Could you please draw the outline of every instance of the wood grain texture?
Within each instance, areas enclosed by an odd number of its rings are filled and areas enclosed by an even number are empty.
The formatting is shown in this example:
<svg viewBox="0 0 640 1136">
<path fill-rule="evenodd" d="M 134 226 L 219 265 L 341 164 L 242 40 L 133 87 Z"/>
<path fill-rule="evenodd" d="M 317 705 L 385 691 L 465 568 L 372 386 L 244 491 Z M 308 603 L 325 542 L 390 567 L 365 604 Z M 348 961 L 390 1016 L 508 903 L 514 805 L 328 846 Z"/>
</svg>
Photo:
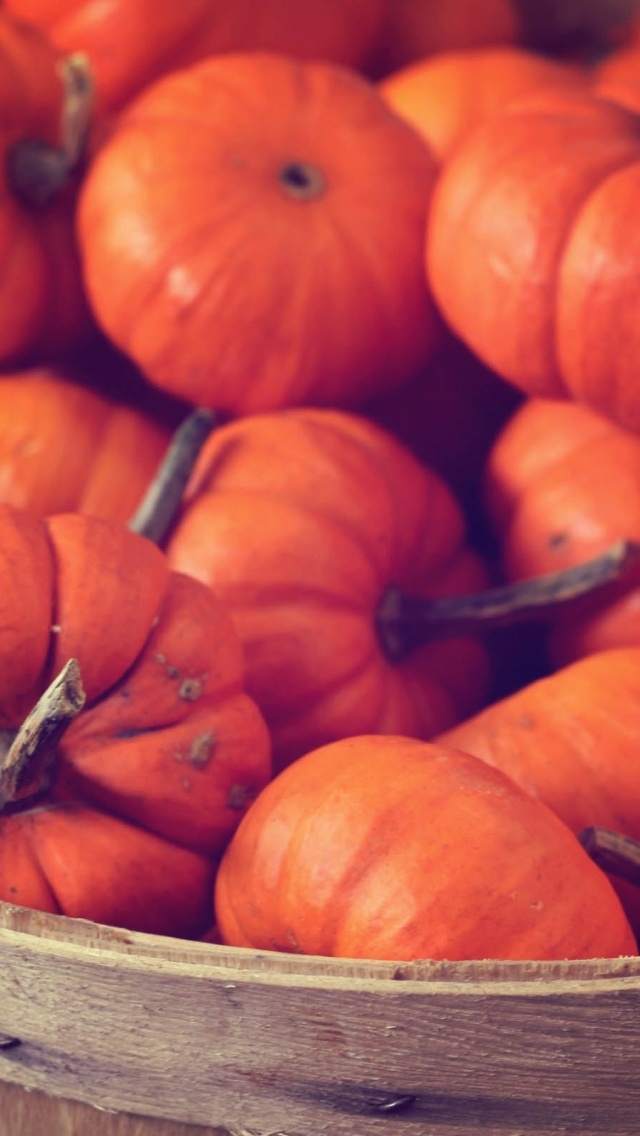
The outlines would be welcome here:
<svg viewBox="0 0 640 1136">
<path fill-rule="evenodd" d="M 89 1105 L 55 1099 L 43 1093 L 25 1090 L 17 1086 L 0 1082 L 0 1136 L 229 1136 L 223 1130 L 178 1124 L 172 1121 L 136 1117 L 99 1110 Z"/>
<path fill-rule="evenodd" d="M 137 934 L 4 906 L 0 911 L 0 1034 L 16 1042 L 0 1048 L 0 1081 L 128 1114 L 174 1121 L 173 1133 L 190 1124 L 234 1134 L 304 1136 L 376 1136 L 397 1130 L 402 1136 L 553 1136 L 560 1133 L 578 1136 L 637 1136 L 640 1113 L 640 959 L 604 960 L 581 963 L 529 963 L 407 964 L 350 962 L 244 951 Z M 130 1116 L 115 1117 L 107 1136 L 129 1136 Z"/>
</svg>

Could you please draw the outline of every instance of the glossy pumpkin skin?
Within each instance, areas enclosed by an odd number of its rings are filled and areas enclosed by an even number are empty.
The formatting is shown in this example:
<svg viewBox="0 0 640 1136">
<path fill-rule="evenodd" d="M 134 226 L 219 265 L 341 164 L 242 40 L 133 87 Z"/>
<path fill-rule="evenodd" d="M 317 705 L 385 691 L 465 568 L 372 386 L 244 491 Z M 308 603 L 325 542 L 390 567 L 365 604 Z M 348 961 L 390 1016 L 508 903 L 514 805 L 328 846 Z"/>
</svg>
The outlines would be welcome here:
<svg viewBox="0 0 640 1136">
<path fill-rule="evenodd" d="M 234 620 L 245 650 L 248 692 L 257 700 L 271 730 L 276 766 L 281 767 L 316 745 L 356 733 L 409 733 L 427 737 L 464 716 L 466 706 L 482 704 L 488 681 L 488 655 L 477 639 L 438 639 L 421 646 L 400 661 L 392 662 L 383 650 L 376 624 L 378 608 L 390 585 L 398 585 L 413 595 L 432 597 L 472 592 L 487 583 L 483 566 L 466 543 L 462 513 L 446 485 L 385 431 L 355 414 L 320 409 L 297 409 L 242 419 L 222 427 L 207 441 L 187 492 L 183 509 L 165 549 L 171 566 L 210 585 Z"/>
<path fill-rule="evenodd" d="M 0 380 L 0 501 L 38 516 L 61 512 L 78 512 L 123 522 L 128 521 L 137 508 L 170 443 L 171 431 L 147 414 L 75 381 L 70 372 L 48 366 L 3 374 Z"/>
<path fill-rule="evenodd" d="M 36 29 L 14 20 L 3 10 L 0 14 L 0 256 L 3 268 L 0 284 L 0 309 L 5 315 L 0 321 L 0 365 L 12 365 L 61 351 L 88 335 L 93 326 L 82 284 L 75 235 L 75 188 L 72 183 L 60 190 L 47 205 L 35 206 L 25 201 L 17 187 L 13 163 L 17 148 L 34 139 L 56 147 L 60 146 L 60 124 L 63 102 L 62 57 Z"/>
<path fill-rule="evenodd" d="M 431 214 L 427 261 L 433 291 L 449 324 L 486 363 L 527 393 L 542 397 L 573 397 L 635 431 L 640 430 L 640 401 L 637 397 L 636 359 L 640 329 L 636 316 L 640 295 L 636 230 L 633 223 L 640 186 L 639 118 L 605 99 L 557 91 L 531 96 L 530 100 L 507 108 L 477 129 L 456 151 L 438 183 Z"/>
<path fill-rule="evenodd" d="M 446 5 L 437 0 L 386 0 L 386 21 L 377 64 L 379 73 L 385 75 L 416 61 L 450 51 L 467 50 L 479 47 L 514 43 L 518 37 L 519 23 L 513 0 L 490 0 L 480 5 L 474 0 L 450 0 Z"/>
<path fill-rule="evenodd" d="M 41 521 L 4 505 L 0 509 L 2 541 L 0 667 L 2 680 L 1 725 L 11 736 L 41 693 L 70 657 L 78 660 L 88 704 L 67 730 L 58 749 L 58 765 L 51 789 L 32 807 L 0 819 L 0 899 L 157 933 L 200 934 L 211 923 L 210 892 L 215 863 L 249 801 L 270 778 L 269 736 L 258 709 L 244 691 L 242 653 L 230 620 L 207 588 L 170 570 L 165 557 L 153 544 L 115 523 L 66 513 Z"/>
<path fill-rule="evenodd" d="M 445 161 L 459 143 L 479 125 L 505 106 L 538 90 L 558 87 L 578 90 L 587 88 L 588 80 L 586 71 L 514 46 L 502 46 L 443 52 L 416 61 L 390 74 L 380 85 L 381 92 L 392 108 L 415 128 L 441 161 Z"/>
<path fill-rule="evenodd" d="M 622 539 L 640 541 L 640 438 L 594 411 L 574 403 L 532 398 L 520 407 L 498 435 L 489 454 L 484 476 L 484 495 L 489 515 L 499 540 L 504 574 L 510 581 L 529 578 L 583 563 Z M 640 645 L 639 569 L 631 568 L 620 581 L 552 622 L 547 645 L 553 665 L 560 665 L 587 654 L 613 647 Z"/>
<path fill-rule="evenodd" d="M 640 753 L 637 746 L 640 729 L 640 647 L 605 650 L 578 661 L 519 690 L 507 698 L 489 705 L 476 715 L 442 734 L 437 740 L 472 754 L 508 775 L 526 791 L 545 803 L 575 834 L 585 827 L 600 826 L 640 840 Z M 614 882 L 637 931 L 640 927 L 640 899 L 638 889 L 620 880 Z"/>
<path fill-rule="evenodd" d="M 416 134 L 390 111 L 372 84 L 344 68 L 257 53 L 216 57 L 160 81 L 128 108 L 87 174 L 80 203 L 79 228 L 87 288 L 99 323 L 115 344 L 136 362 L 151 382 L 195 404 L 244 413 L 309 402 L 345 405 L 410 378 L 433 352 L 441 330 L 425 280 L 421 251 L 437 164 Z"/>
<path fill-rule="evenodd" d="M 97 4 L 91 0 L 7 0 L 7 9 L 45 31 L 61 51 L 84 51 L 90 58 L 101 102 L 105 109 L 119 110 L 146 86 L 168 72 L 187 66 L 211 55 L 246 50 L 276 51 L 302 58 L 324 59 L 355 67 L 365 62 L 380 36 L 385 0 L 306 0 L 305 6 L 285 0 L 188 0 L 110 0 Z"/>
<path fill-rule="evenodd" d="M 315 750 L 286 770 L 265 789 L 243 819 L 222 860 L 216 882 L 216 917 L 223 942 L 231 945 L 338 957 L 390 959 L 580 958 L 637 953 L 636 943 L 608 879 L 590 860 L 567 828 L 544 806 L 488 765 L 446 746 L 399 737 L 355 737 Z"/>
</svg>

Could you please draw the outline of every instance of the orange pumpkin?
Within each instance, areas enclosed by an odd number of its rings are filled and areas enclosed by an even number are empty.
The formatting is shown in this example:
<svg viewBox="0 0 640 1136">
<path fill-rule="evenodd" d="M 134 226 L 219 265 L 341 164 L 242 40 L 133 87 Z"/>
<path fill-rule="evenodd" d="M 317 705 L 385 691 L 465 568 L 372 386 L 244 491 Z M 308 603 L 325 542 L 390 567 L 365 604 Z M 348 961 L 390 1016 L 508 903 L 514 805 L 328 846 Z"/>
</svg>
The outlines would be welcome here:
<svg viewBox="0 0 640 1136">
<path fill-rule="evenodd" d="M 640 540 L 640 438 L 586 407 L 574 403 L 532 398 L 520 407 L 499 433 L 489 454 L 484 475 L 484 495 L 489 515 L 499 540 L 504 575 L 513 582 L 561 570 L 587 561 L 620 539 Z M 586 654 L 617 646 L 640 645 L 639 569 L 633 569 L 623 579 L 582 604 L 579 610 L 557 617 L 549 636 L 548 648 L 553 664 L 559 665 Z"/>
<path fill-rule="evenodd" d="M 582 659 L 513 693 L 442 734 L 438 740 L 475 756 L 509 776 L 526 791 L 545 803 L 576 834 L 586 827 L 601 826 L 640 840 L 640 755 L 637 742 L 640 731 L 640 647 L 606 650 Z M 614 881 L 636 930 L 640 932 L 640 894 L 637 888 Z"/>
<path fill-rule="evenodd" d="M 125 111 L 86 177 L 79 207 L 79 228 L 87 288 L 98 320 L 109 337 L 134 360 L 152 383 L 196 404 L 241 413 L 306 402 L 346 404 L 402 382 L 418 370 L 434 351 L 440 329 L 424 276 L 422 253 L 428 208 L 438 166 L 414 131 L 389 110 L 372 83 L 336 66 L 256 53 L 215 57 L 156 83 Z"/>
<path fill-rule="evenodd" d="M 501 108 L 542 88 L 586 89 L 588 82 L 586 71 L 514 46 L 502 46 L 443 52 L 415 62 L 389 75 L 380 85 L 381 92 L 394 111 L 406 119 L 421 135 L 439 159 L 444 162 L 458 144 L 479 125 Z"/>
<path fill-rule="evenodd" d="M 472 592 L 485 583 L 485 570 L 466 542 L 462 512 L 444 482 L 385 431 L 355 414 L 319 409 L 298 409 L 248 417 L 222 426 L 205 444 L 166 548 L 169 564 L 211 586 L 233 619 L 245 651 L 248 690 L 257 701 L 271 729 L 276 763 L 282 766 L 316 745 L 355 733 L 411 733 L 427 737 L 462 717 L 485 698 L 489 667 L 487 654 L 477 638 L 459 635 L 418 644 L 407 637 L 394 606 L 397 585 L 411 595 L 433 598 Z"/>
<path fill-rule="evenodd" d="M 83 130 L 89 128 L 85 113 L 77 113 L 88 94 L 74 85 L 86 81 L 80 63 L 64 59 L 36 29 L 15 21 L 4 11 L 0 13 L 0 167 L 0 257 L 3 267 L 0 291 L 0 366 L 24 361 L 69 348 L 93 329 L 82 283 L 75 236 L 76 168 L 82 157 Z"/>
<path fill-rule="evenodd" d="M 449 0 L 446 4 L 438 0 L 386 0 L 386 18 L 376 66 L 378 73 L 385 75 L 418 60 L 448 51 L 465 50 L 476 47 L 514 43 L 519 33 L 519 20 L 513 0 L 485 0 L 481 5 L 475 0 Z"/>
<path fill-rule="evenodd" d="M 598 96 L 557 91 L 540 93 L 504 109 L 474 131 L 456 151 L 440 177 L 431 212 L 427 259 L 433 291 L 449 324 L 486 363 L 525 392 L 544 397 L 573 397 L 635 431 L 640 430 L 640 402 L 637 397 L 636 357 L 640 348 L 638 248 L 633 223 L 640 187 L 640 120 L 632 113 Z"/>
<path fill-rule="evenodd" d="M 425 743 L 402 737 L 364 737 L 346 739 L 310 752 L 268 784 L 242 820 L 223 857 L 216 880 L 216 917 L 222 940 L 229 945 L 340 957 L 392 959 L 579 958 L 638 953 L 633 935 L 613 889 L 564 824 L 545 807 L 487 764 L 445 745 Z"/>
<path fill-rule="evenodd" d="M 72 371 L 43 367 L 3 374 L 0 380 L 0 501 L 39 516 L 60 512 L 79 512 L 123 522 L 130 520 L 171 441 L 170 427 L 116 397 L 111 398 L 76 381 Z"/>
<path fill-rule="evenodd" d="M 256 50 L 276 51 L 304 58 L 325 59 L 354 67 L 365 62 L 379 38 L 385 0 L 305 0 L 304 6 L 289 0 L 183 0 L 103 0 L 98 4 L 90 0 L 5 0 L 5 8 L 45 31 L 62 52 L 84 52 L 90 58 L 101 103 L 106 109 L 117 110 L 159 76 L 207 57 L 233 51 Z"/>
<path fill-rule="evenodd" d="M 0 899 L 131 928 L 178 935 L 201 934 L 211 923 L 211 888 L 216 861 L 246 807 L 270 776 L 269 738 L 263 719 L 243 688 L 242 651 L 229 618 L 206 587 L 169 569 L 165 556 L 149 541 L 114 523 L 65 513 L 42 521 L 0 505 L 0 594 L 3 614 L 0 620 L 1 722 L 4 748 L 51 680 L 69 659 L 78 661 L 86 705 L 56 746 L 52 784 L 41 788 L 27 766 L 7 796 L 13 810 L 0 818 Z M 15 763 L 14 742 L 3 758 L 3 786 Z M 29 793 L 21 788 L 27 776 Z"/>
</svg>

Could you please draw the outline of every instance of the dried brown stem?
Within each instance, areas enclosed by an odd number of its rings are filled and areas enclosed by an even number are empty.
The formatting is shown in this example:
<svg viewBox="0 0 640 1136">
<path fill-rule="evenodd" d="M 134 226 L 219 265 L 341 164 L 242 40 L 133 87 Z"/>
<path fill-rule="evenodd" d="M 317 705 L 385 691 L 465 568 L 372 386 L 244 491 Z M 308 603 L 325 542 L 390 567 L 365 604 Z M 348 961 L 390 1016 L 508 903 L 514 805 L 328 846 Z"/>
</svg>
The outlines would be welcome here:
<svg viewBox="0 0 640 1136">
<path fill-rule="evenodd" d="M 63 93 L 59 144 L 36 138 L 23 138 L 12 147 L 7 154 L 7 173 L 9 185 L 18 198 L 28 206 L 41 208 L 49 204 L 67 183 L 84 158 L 92 117 L 94 98 L 94 85 L 87 57 L 79 53 L 66 56 L 60 64 L 60 73 L 63 86 Z"/>
<path fill-rule="evenodd" d="M 423 642 L 432 639 L 475 633 L 530 620 L 540 620 L 552 617 L 571 603 L 621 579 L 640 561 L 640 545 L 630 541 L 619 541 L 598 557 L 574 567 L 536 578 L 493 588 L 473 594 L 429 600 L 405 595 L 400 588 L 392 587 L 384 595 L 377 614 L 377 626 L 380 641 L 389 659 L 401 660 Z"/>
<path fill-rule="evenodd" d="M 214 412 L 205 408 L 198 408 L 189 415 L 178 429 L 157 473 L 139 507 L 129 523 L 129 529 L 160 545 L 173 524 L 187 484 L 200 451 L 216 424 Z"/>
<path fill-rule="evenodd" d="M 83 688 L 78 664 L 75 659 L 70 659 L 60 673 L 43 694 L 18 731 L 0 763 L 0 808 L 17 801 L 32 797 L 46 787 L 59 741 L 70 724 L 84 706 L 86 696 Z"/>
</svg>

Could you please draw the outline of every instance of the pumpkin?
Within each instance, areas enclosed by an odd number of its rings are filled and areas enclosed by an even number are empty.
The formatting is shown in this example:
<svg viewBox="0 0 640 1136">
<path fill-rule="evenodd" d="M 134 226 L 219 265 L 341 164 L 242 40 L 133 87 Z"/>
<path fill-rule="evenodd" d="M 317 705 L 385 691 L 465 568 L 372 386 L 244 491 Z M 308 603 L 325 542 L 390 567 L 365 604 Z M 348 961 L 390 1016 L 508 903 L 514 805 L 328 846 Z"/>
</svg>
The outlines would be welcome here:
<svg viewBox="0 0 640 1136">
<path fill-rule="evenodd" d="M 94 330 L 82 283 L 75 234 L 75 207 L 77 176 L 89 127 L 90 88 L 82 60 L 64 59 L 40 32 L 9 17 L 4 9 L 0 14 L 0 143 L 1 165 L 0 256 L 3 265 L 0 306 L 4 316 L 0 323 L 0 365 L 12 365 L 66 350 Z"/>
<path fill-rule="evenodd" d="M 255 53 L 215 57 L 157 82 L 127 108 L 88 172 L 79 203 L 79 232 L 87 288 L 97 318 L 108 337 L 137 364 L 150 382 L 193 403 L 240 414 L 303 402 L 348 404 L 409 379 L 433 353 L 441 332 L 424 276 L 422 253 L 428 208 L 437 170 L 436 162 L 412 129 L 390 111 L 373 85 L 345 68 Z"/>
<path fill-rule="evenodd" d="M 170 570 L 165 557 L 152 543 L 114 522 L 64 513 L 41 520 L 5 505 L 0 506 L 1 596 L 0 644 L 3 814 L 0 818 L 0 899 L 26 906 L 158 933 L 189 935 L 203 933 L 212 922 L 211 889 L 216 861 L 248 802 L 270 778 L 269 735 L 260 713 L 243 688 L 242 650 L 229 618 L 207 587 Z M 67 698 L 77 713 L 62 720 L 65 729 L 47 760 L 54 768 L 32 770 L 34 729 L 22 720 L 36 704 L 36 717 L 47 724 L 56 719 L 49 702 L 38 712 L 53 675 L 64 675 L 73 663 L 80 675 Z"/>
<path fill-rule="evenodd" d="M 463 142 L 442 172 L 432 204 L 426 258 L 433 291 L 450 326 L 491 367 L 528 394 L 551 398 L 569 397 L 590 406 L 632 430 L 640 430 L 640 401 L 637 396 L 636 358 L 640 334 L 636 313 L 640 298 L 634 226 L 624 220 L 635 213 L 640 151 L 639 119 L 629 111 L 591 93 L 580 94 L 557 90 L 538 93 L 497 113 Z"/>
<path fill-rule="evenodd" d="M 381 92 L 394 111 L 406 119 L 421 135 L 439 159 L 444 162 L 461 140 L 499 109 L 541 88 L 556 87 L 580 90 L 588 85 L 587 73 L 583 70 L 514 46 L 501 46 L 443 52 L 417 61 L 387 76 L 380 86 Z"/>
<path fill-rule="evenodd" d="M 445 52 L 514 43 L 519 33 L 519 19 L 513 0 L 486 0 L 480 5 L 474 0 L 450 0 L 446 5 L 437 0 L 386 0 L 386 19 L 376 65 L 379 74 L 385 75 L 416 61 Z"/>
<path fill-rule="evenodd" d="M 461 510 L 444 482 L 386 433 L 363 418 L 334 410 L 293 410 L 239 420 L 210 435 L 204 410 L 190 415 L 131 524 L 136 530 L 166 544 L 169 563 L 212 587 L 234 619 L 246 652 L 248 691 L 256 698 L 272 730 L 276 767 L 296 759 L 315 739 L 330 740 L 361 731 L 392 733 L 399 729 L 429 737 L 443 720 L 463 717 L 465 705 L 481 700 L 487 685 L 488 659 L 477 638 L 490 628 L 532 618 L 543 618 L 621 577 L 635 560 L 636 548 L 624 541 L 579 568 L 515 585 L 478 591 L 486 576 L 480 560 L 467 544 Z M 174 500 L 183 498 L 190 444 L 200 455 L 175 524 Z"/>
<path fill-rule="evenodd" d="M 304 7 L 290 0 L 180 0 L 107 0 L 97 4 L 91 0 L 6 0 L 5 8 L 45 31 L 63 52 L 84 52 L 90 59 L 101 105 L 108 110 L 119 110 L 135 95 L 161 75 L 210 56 L 232 51 L 257 50 L 277 51 L 303 58 L 324 59 L 355 67 L 365 62 L 379 39 L 385 0 L 305 0 Z"/>
<path fill-rule="evenodd" d="M 513 582 L 565 569 L 594 557 L 621 538 L 640 541 L 640 438 L 588 408 L 575 403 L 533 398 L 524 403 L 506 423 L 491 447 L 484 474 L 484 499 L 499 542 L 504 575 Z M 625 577 L 583 603 L 580 609 L 557 617 L 548 636 L 548 650 L 552 663 L 559 666 L 583 655 L 616 646 L 640 645 L 640 617 L 638 606 L 640 567 L 636 565 Z"/>
<path fill-rule="evenodd" d="M 640 755 L 637 744 L 640 731 L 640 647 L 629 647 L 601 651 L 573 663 L 482 709 L 479 713 L 440 735 L 438 741 L 469 753 L 506 774 L 530 794 L 547 805 L 574 833 L 596 825 L 640 840 Z M 636 928 L 640 932 L 640 895 L 637 890 L 617 880 L 615 885 Z"/>
<path fill-rule="evenodd" d="M 242 820 L 223 857 L 216 879 L 215 910 L 222 941 L 230 945 L 330 956 L 400 960 L 580 958 L 638 953 L 633 936 L 611 884 L 560 820 L 497 770 L 448 746 L 401 737 L 362 736 L 342 740 L 309 753 L 274 779 L 262 792 Z"/>
<path fill-rule="evenodd" d="M 134 513 L 171 440 L 169 426 L 133 406 L 81 383 L 70 368 L 42 367 L 3 374 L 0 380 L 0 501 L 39 516 L 61 512 L 80 512 L 124 522 Z"/>
<path fill-rule="evenodd" d="M 466 542 L 462 512 L 445 483 L 384 430 L 360 416 L 342 411 L 300 408 L 243 418 L 222 426 L 206 441 L 165 547 L 170 566 L 211 586 L 233 619 L 245 651 L 247 688 L 262 710 L 271 731 L 276 765 L 282 766 L 316 745 L 358 732 L 407 733 L 428 736 L 463 716 L 485 698 L 490 667 L 487 654 L 477 637 L 455 635 L 409 649 L 394 608 L 397 585 L 415 597 L 447 597 L 475 591 L 486 582 L 485 568 Z"/>
</svg>

